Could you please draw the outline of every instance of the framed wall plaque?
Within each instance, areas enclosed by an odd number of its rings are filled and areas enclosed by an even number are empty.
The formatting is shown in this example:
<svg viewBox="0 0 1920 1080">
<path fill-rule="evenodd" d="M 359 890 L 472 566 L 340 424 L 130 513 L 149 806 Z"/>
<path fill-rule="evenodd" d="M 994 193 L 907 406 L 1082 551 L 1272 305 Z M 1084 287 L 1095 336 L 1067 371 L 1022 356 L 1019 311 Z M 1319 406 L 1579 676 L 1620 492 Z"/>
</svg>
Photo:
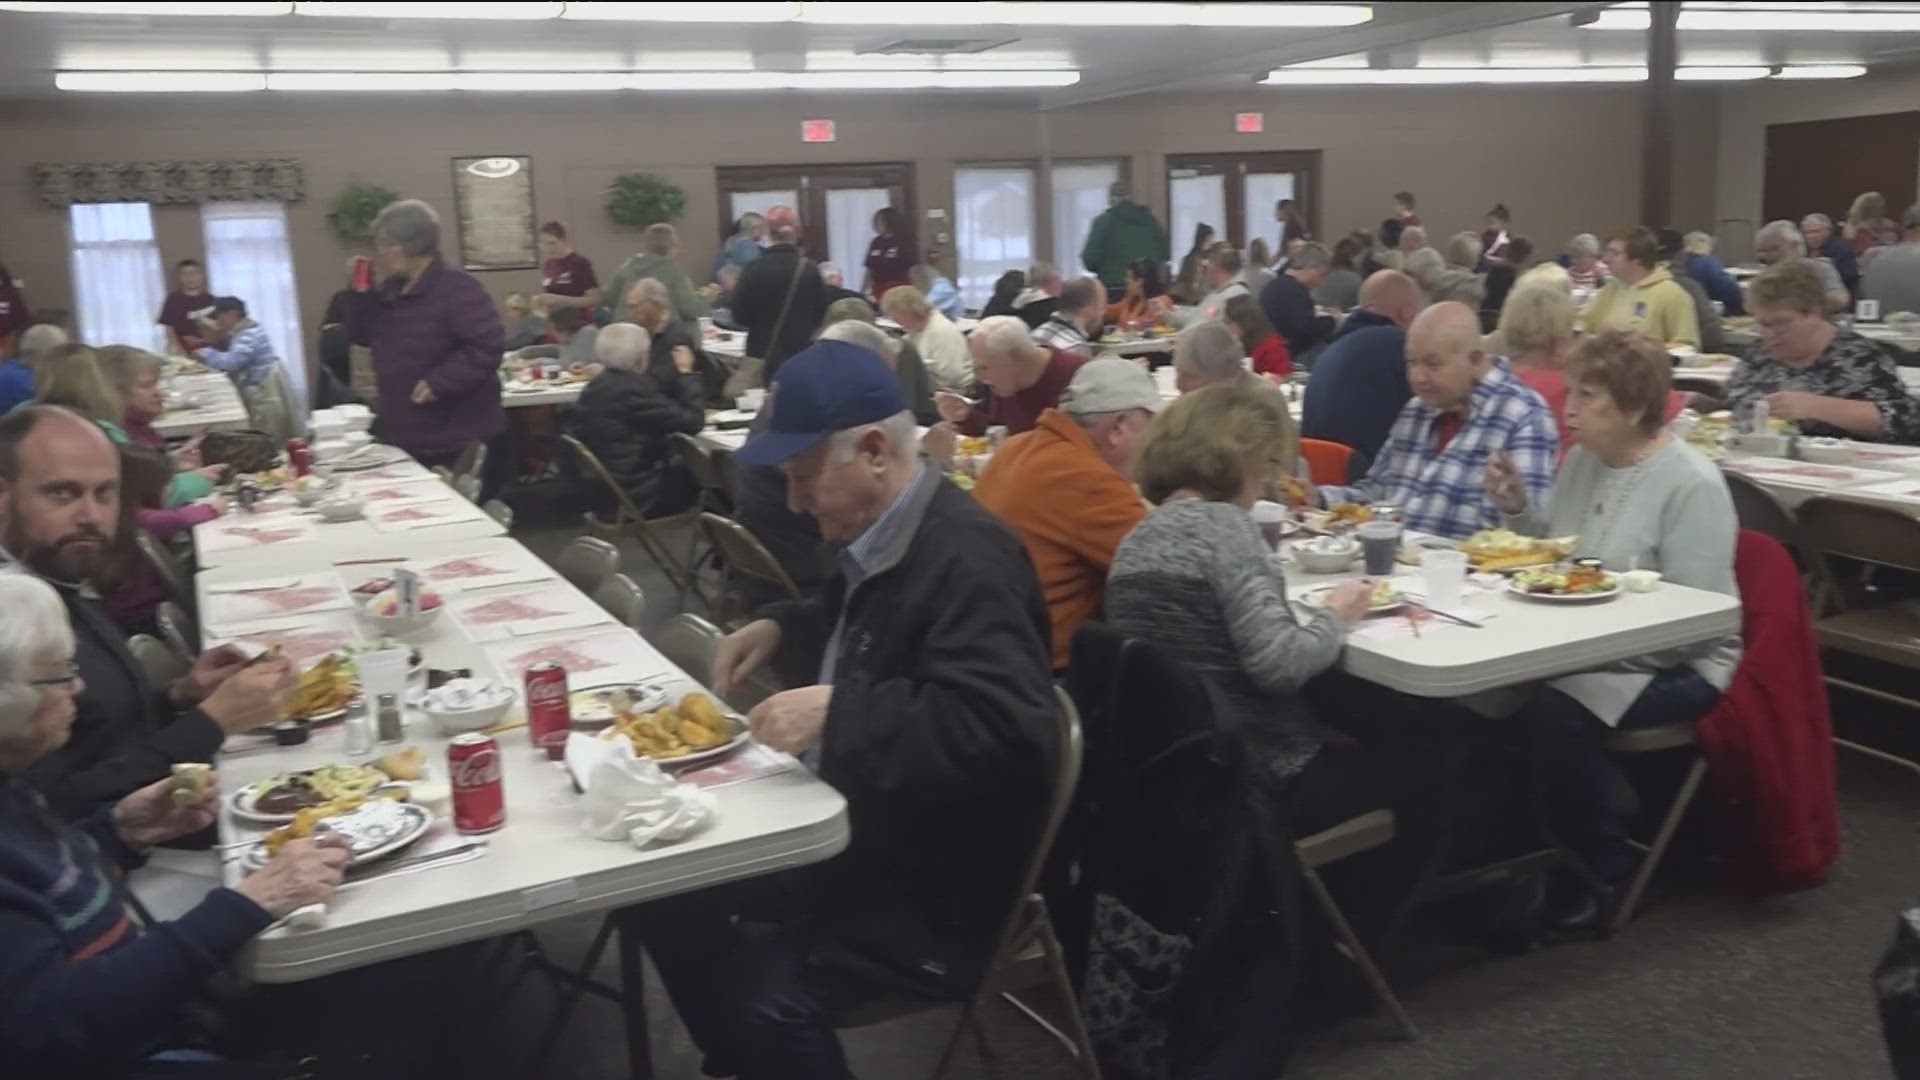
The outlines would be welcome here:
<svg viewBox="0 0 1920 1080">
<path fill-rule="evenodd" d="M 463 267 L 470 271 L 514 270 L 538 267 L 531 156 L 498 156 L 454 157 L 453 178 Z"/>
</svg>

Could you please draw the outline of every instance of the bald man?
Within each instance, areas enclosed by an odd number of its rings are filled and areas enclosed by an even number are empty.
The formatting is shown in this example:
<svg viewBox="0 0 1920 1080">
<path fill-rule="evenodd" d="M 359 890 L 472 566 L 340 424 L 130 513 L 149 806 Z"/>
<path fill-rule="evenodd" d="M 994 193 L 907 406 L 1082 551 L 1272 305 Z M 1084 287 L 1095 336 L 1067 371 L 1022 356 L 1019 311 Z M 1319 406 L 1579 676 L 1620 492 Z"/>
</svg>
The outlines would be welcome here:
<svg viewBox="0 0 1920 1080">
<path fill-rule="evenodd" d="M 1531 500 L 1541 500 L 1552 486 L 1558 455 L 1557 431 L 1545 400 L 1513 376 L 1504 359 L 1490 357 L 1481 347 L 1477 312 L 1462 303 L 1444 302 L 1429 307 L 1414 319 L 1406 337 L 1406 377 L 1414 397 L 1405 404 L 1365 478 L 1351 486 L 1327 485 L 1319 490 L 1324 503 L 1390 504 L 1398 508 L 1408 529 L 1459 540 L 1481 529 L 1499 527 L 1504 518 L 1483 492 L 1487 464 L 1496 455 L 1506 455 L 1520 475 Z"/>
<path fill-rule="evenodd" d="M 173 763 L 210 762 L 226 735 L 276 721 L 297 671 L 284 658 L 246 666 L 247 656 L 230 646 L 209 650 L 169 690 L 152 686 L 118 630 L 86 587 L 100 566 L 119 518 L 120 454 L 95 423 L 59 407 L 27 405 L 0 419 L 0 509 L 6 552 L 54 586 L 65 605 L 75 637 L 76 712 L 67 744 L 37 760 L 25 774 L 59 814 L 75 821 L 167 775 Z"/>
<path fill-rule="evenodd" d="M 1406 375 L 1405 332 L 1420 312 L 1424 301 L 1420 290 L 1408 276 L 1396 270 L 1381 270 L 1368 277 L 1359 291 L 1358 302 L 1314 364 L 1303 405 L 1301 436 L 1344 444 L 1356 450 L 1355 476 L 1363 474 L 1386 440 L 1389 431 L 1412 394 Z"/>
</svg>

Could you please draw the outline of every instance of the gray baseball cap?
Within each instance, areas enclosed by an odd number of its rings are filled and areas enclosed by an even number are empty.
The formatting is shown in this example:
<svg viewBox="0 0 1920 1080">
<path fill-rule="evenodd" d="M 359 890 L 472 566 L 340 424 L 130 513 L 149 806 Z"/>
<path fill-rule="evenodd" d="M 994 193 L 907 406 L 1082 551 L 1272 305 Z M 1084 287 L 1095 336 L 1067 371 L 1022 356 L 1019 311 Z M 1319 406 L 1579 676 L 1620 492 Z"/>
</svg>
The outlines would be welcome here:
<svg viewBox="0 0 1920 1080">
<path fill-rule="evenodd" d="M 1113 357 L 1105 357 L 1089 361 L 1080 367 L 1059 400 L 1059 408 L 1066 413 L 1083 416 L 1143 409 L 1153 413 L 1159 413 L 1167 404 L 1153 378 L 1134 361 Z"/>
</svg>

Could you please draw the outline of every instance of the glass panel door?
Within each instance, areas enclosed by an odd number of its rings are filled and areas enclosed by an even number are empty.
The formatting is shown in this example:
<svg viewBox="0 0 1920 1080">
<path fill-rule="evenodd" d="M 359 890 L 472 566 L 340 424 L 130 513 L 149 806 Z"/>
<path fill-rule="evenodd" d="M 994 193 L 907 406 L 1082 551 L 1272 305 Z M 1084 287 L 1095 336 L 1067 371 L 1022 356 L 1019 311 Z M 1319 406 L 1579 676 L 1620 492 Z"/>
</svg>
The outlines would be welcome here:
<svg viewBox="0 0 1920 1080">
<path fill-rule="evenodd" d="M 1083 269 L 1080 257 L 1092 220 L 1108 207 L 1108 188 L 1120 179 L 1120 164 L 1114 161 L 1056 164 L 1051 171 L 1054 263 L 1069 277 L 1078 275 Z"/>
<path fill-rule="evenodd" d="M 764 215 L 775 206 L 782 206 L 793 208 L 804 216 L 798 190 L 764 190 L 760 191 L 744 191 L 731 193 L 731 223 L 737 223 L 739 218 L 750 211 Z"/>
<path fill-rule="evenodd" d="M 955 173 L 955 231 L 959 277 L 956 283 L 968 309 L 978 309 L 991 297 L 994 281 L 1007 270 L 1028 270 L 1035 257 L 1034 230 L 1035 170 L 1022 167 L 961 167 Z"/>
<path fill-rule="evenodd" d="M 1184 253 L 1191 245 L 1196 226 L 1206 224 L 1213 228 L 1215 241 L 1228 239 L 1231 230 L 1226 207 L 1226 177 L 1219 175 L 1176 175 L 1170 177 L 1169 195 L 1171 228 L 1170 243 L 1176 253 Z"/>
<path fill-rule="evenodd" d="M 1281 227 L 1277 219 L 1275 208 L 1279 200 L 1295 198 L 1295 176 L 1291 173 L 1248 173 L 1244 178 L 1245 234 L 1249 245 L 1254 237 L 1264 237 L 1275 261 L 1285 253 L 1280 244 Z"/>
<path fill-rule="evenodd" d="M 877 212 L 894 204 L 893 192 L 886 188 L 830 188 L 825 191 L 827 247 L 827 260 L 837 265 L 843 274 L 845 287 L 859 291 L 864 290 L 866 276 L 864 261 L 874 234 L 872 221 Z"/>
</svg>

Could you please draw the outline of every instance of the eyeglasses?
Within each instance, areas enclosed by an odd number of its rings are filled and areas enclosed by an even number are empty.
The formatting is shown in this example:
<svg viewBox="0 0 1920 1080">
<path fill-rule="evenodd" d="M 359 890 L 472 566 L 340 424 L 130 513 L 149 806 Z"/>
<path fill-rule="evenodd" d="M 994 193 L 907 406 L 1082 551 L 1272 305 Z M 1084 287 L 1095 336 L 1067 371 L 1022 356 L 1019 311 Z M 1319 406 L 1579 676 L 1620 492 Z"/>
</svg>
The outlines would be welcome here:
<svg viewBox="0 0 1920 1080">
<path fill-rule="evenodd" d="M 53 687 L 58 686 L 71 687 L 80 680 L 80 670 L 76 662 L 70 660 L 66 662 L 67 673 L 63 676 L 29 680 L 29 685 L 39 687 Z"/>
<path fill-rule="evenodd" d="M 1790 315 L 1785 317 L 1765 318 L 1756 318 L 1755 327 L 1763 334 L 1779 335 L 1795 328 L 1800 322 L 1803 317 L 1799 315 Z"/>
</svg>

